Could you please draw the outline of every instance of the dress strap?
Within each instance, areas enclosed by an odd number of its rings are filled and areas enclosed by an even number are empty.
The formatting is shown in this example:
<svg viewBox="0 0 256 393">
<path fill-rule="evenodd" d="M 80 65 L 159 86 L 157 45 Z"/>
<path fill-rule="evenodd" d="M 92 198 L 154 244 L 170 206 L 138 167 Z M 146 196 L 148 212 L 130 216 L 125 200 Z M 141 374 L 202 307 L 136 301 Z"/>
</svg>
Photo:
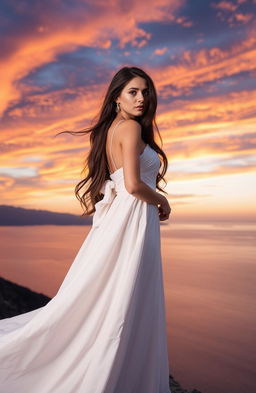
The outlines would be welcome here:
<svg viewBox="0 0 256 393">
<path fill-rule="evenodd" d="M 110 144 L 110 155 L 116 171 L 117 168 L 114 161 L 112 153 L 112 141 L 115 129 L 116 129 L 117 125 L 121 122 L 125 120 L 126 119 L 121 119 L 115 126 L 112 132 Z"/>
</svg>

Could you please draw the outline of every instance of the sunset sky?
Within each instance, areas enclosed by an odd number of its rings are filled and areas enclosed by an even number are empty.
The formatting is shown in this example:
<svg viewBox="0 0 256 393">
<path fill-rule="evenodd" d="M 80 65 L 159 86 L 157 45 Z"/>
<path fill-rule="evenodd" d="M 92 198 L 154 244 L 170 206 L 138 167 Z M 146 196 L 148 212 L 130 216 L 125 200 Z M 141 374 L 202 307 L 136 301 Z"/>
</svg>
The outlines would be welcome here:
<svg viewBox="0 0 256 393">
<path fill-rule="evenodd" d="M 0 58 L 0 103 L 1 121 L 0 144 L 0 172 L 1 204 L 79 214 L 83 212 L 74 194 L 74 187 L 82 178 L 81 171 L 89 146 L 89 138 L 67 135 L 54 136 L 57 132 L 67 129 L 77 130 L 88 126 L 98 112 L 108 85 L 115 72 L 124 65 L 142 67 L 154 80 L 158 94 L 157 123 L 163 139 L 163 148 L 169 158 L 169 167 L 166 175 L 168 198 L 173 210 L 173 217 L 182 218 L 253 220 L 256 216 L 256 133 L 256 26 L 255 22 L 256 0 L 168 0 L 127 1 L 121 0 L 75 0 L 71 1 L 57 0 L 34 1 L 3 0 L 0 6 L 1 49 Z"/>
</svg>

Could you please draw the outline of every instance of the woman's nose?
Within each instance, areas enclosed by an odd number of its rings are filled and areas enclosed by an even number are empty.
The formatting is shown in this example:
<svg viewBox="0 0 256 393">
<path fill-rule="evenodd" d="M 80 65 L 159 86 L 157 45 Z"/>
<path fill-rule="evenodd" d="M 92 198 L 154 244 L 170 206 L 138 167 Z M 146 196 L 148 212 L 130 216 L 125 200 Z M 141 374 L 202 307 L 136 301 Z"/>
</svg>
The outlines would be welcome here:
<svg viewBox="0 0 256 393">
<path fill-rule="evenodd" d="M 141 102 L 145 101 L 144 100 L 144 97 L 142 93 L 139 93 L 138 97 L 138 101 Z"/>
</svg>

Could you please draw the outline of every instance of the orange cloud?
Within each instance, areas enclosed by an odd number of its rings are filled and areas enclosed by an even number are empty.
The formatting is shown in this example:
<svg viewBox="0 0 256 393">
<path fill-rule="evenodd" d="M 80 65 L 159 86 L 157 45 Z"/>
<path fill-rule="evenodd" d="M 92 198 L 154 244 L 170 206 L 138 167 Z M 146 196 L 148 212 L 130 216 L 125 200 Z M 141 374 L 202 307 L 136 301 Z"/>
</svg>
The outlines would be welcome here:
<svg viewBox="0 0 256 393">
<path fill-rule="evenodd" d="M 75 50 L 80 44 L 108 50 L 112 45 L 113 40 L 118 40 L 119 46 L 122 50 L 127 43 L 141 49 L 151 39 L 151 35 L 138 26 L 139 22 L 168 20 L 185 26 L 190 21 L 177 17 L 175 14 L 183 2 L 175 1 L 161 1 L 156 4 L 151 0 L 148 4 L 134 3 L 128 10 L 125 3 L 110 2 L 106 12 L 94 16 L 88 21 L 70 22 L 64 30 L 62 19 L 52 27 L 40 21 L 35 28 L 35 34 L 20 37 L 10 48 L 1 61 L 2 93 L 6 100 L 1 100 L 1 111 L 7 114 L 3 119 L 4 132 L 0 134 L 0 189 L 3 202 L 30 207 L 45 206 L 50 209 L 62 211 L 69 200 L 69 210 L 79 210 L 74 195 L 74 187 L 80 177 L 80 173 L 89 144 L 88 138 L 63 135 L 53 138 L 56 133 L 65 129 L 79 129 L 85 127 L 98 110 L 106 87 L 105 83 L 78 88 L 66 88 L 45 94 L 39 86 L 31 88 L 22 82 L 22 78 L 43 65 L 53 61 L 61 54 Z M 153 77 L 158 91 L 162 98 L 176 97 L 174 100 L 160 106 L 157 119 L 171 167 L 166 177 L 170 182 L 206 179 L 216 176 L 222 177 L 232 174 L 255 172 L 255 164 L 248 157 L 255 155 L 255 131 L 256 117 L 255 112 L 256 92 L 252 90 L 245 90 L 218 95 L 213 82 L 209 83 L 211 92 L 216 92 L 215 96 L 184 100 L 181 95 L 190 93 L 194 87 L 200 89 L 202 84 L 233 76 L 242 72 L 255 73 L 256 44 L 255 33 L 252 29 L 246 38 L 228 49 L 216 48 L 184 51 L 181 57 L 173 59 L 177 64 L 151 68 L 147 63 L 147 69 Z M 213 163 L 209 171 L 197 170 L 198 166 L 203 162 Z M 154 53 L 159 56 L 167 53 L 168 47 L 158 48 Z M 166 13 L 164 6 L 170 6 L 170 12 Z M 243 24 L 243 15 L 236 20 Z M 233 15 L 241 15 L 238 11 Z M 214 164 L 219 160 L 219 165 Z"/>
<path fill-rule="evenodd" d="M 154 54 L 158 55 L 162 55 L 166 53 L 168 50 L 168 48 L 166 47 L 163 48 L 155 49 Z"/>
<path fill-rule="evenodd" d="M 252 14 L 246 14 L 238 13 L 234 15 L 234 20 L 235 18 L 238 22 L 247 23 L 251 20 L 253 19 L 254 15 Z"/>
<path fill-rule="evenodd" d="M 202 49 L 198 51 L 185 51 L 181 59 L 179 64 L 163 67 L 155 72 L 152 69 L 156 82 L 160 89 L 160 94 L 164 90 L 166 85 L 171 85 L 180 90 L 178 94 L 182 94 L 182 90 L 187 91 L 191 88 L 202 83 L 213 81 L 217 79 L 233 75 L 243 71 L 255 71 L 256 47 L 256 39 L 252 32 L 247 39 L 229 49 L 225 50 L 218 48 Z M 170 87 L 170 92 L 175 94 L 176 89 L 172 91 Z"/>
<path fill-rule="evenodd" d="M 16 41 L 11 51 L 4 58 L 0 63 L 1 92 L 0 93 L 0 113 L 3 113 L 8 107 L 10 103 L 16 101 L 21 97 L 21 93 L 18 88 L 16 82 L 23 78 L 33 70 L 40 66 L 44 65 L 55 60 L 59 54 L 69 52 L 75 50 L 79 45 L 101 48 L 109 48 L 112 39 L 118 39 L 120 48 L 124 48 L 127 43 L 139 47 L 144 46 L 152 35 L 137 26 L 139 22 L 156 21 L 173 20 L 173 16 L 177 10 L 183 5 L 184 1 L 174 0 L 162 0 L 157 2 L 150 0 L 146 4 L 139 2 L 131 3 L 128 8 L 122 3 L 113 2 L 104 7 L 102 6 L 101 11 L 90 15 L 90 20 L 86 9 L 80 11 L 79 20 L 74 20 L 67 15 L 68 20 L 57 20 L 44 25 L 38 25 L 36 29 L 36 34 L 30 34 L 15 38 Z M 83 12 L 86 22 L 82 17 Z"/>
<path fill-rule="evenodd" d="M 215 3 L 212 5 L 213 7 L 218 9 L 227 11 L 231 11 L 231 12 L 236 10 L 238 6 L 238 5 L 233 3 L 230 1 L 221 1 L 217 3 Z"/>
</svg>

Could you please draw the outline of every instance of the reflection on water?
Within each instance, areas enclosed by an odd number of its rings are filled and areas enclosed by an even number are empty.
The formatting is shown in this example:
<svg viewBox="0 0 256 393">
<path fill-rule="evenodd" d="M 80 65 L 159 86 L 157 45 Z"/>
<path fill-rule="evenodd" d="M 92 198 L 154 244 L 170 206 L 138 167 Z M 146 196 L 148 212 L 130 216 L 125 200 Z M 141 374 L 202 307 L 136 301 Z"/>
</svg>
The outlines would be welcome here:
<svg viewBox="0 0 256 393">
<path fill-rule="evenodd" d="M 255 238 L 256 226 L 251 224 L 226 223 L 200 224 L 180 224 L 171 222 L 167 225 L 161 225 L 161 241 L 165 290 L 170 368 L 173 375 L 188 389 L 195 387 L 206 393 L 256 393 L 256 383 L 254 374 L 256 361 L 254 343 L 256 315 L 254 310 L 256 265 L 255 260 Z M 1 263 L 0 276 L 52 297 L 55 294 L 91 227 L 65 226 L 25 226 L 23 227 L 0 227 Z"/>
</svg>

